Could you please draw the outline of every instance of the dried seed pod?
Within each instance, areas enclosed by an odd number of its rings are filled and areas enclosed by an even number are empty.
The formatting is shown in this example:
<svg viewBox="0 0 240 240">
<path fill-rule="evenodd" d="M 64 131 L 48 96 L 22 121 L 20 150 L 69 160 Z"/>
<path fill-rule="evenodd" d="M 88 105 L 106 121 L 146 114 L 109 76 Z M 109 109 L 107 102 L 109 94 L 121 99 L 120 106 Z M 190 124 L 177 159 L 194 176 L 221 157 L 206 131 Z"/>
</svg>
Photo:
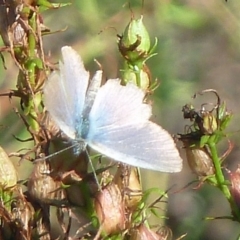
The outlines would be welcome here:
<svg viewBox="0 0 240 240">
<path fill-rule="evenodd" d="M 113 184 L 110 184 L 105 187 L 101 192 L 99 192 L 95 199 L 95 207 L 97 215 L 99 220 L 100 226 L 101 226 L 104 233 L 108 235 L 120 232 L 124 230 L 125 224 L 125 214 L 124 201 L 123 201 L 121 193 L 117 185 Z"/>
<path fill-rule="evenodd" d="M 213 114 L 213 113 L 206 111 L 205 110 L 202 114 L 202 121 L 203 122 L 199 123 L 199 127 L 203 134 L 212 134 L 217 130 L 218 126 L 216 118 Z"/>
<path fill-rule="evenodd" d="M 191 140 L 191 139 L 184 138 L 184 134 L 183 136 L 182 134 L 180 139 L 183 143 L 186 151 L 186 155 L 189 166 L 193 172 L 200 176 L 200 177 L 205 176 L 213 175 L 215 171 L 211 156 L 206 146 L 202 147 L 199 146 L 199 142 Z"/>
<path fill-rule="evenodd" d="M 208 135 L 212 134 L 217 130 L 218 126 L 218 124 L 216 118 L 213 113 L 205 110 L 196 111 L 192 105 L 188 104 L 187 104 L 182 108 L 183 116 L 186 119 L 190 119 L 190 121 L 194 121 L 194 123 L 196 127 L 200 132 L 203 135 Z"/>
<path fill-rule="evenodd" d="M 0 34 L 2 38 L 4 43 L 6 46 L 10 46 L 9 35 L 9 30 L 12 25 L 16 20 L 16 16 L 15 7 L 13 2 L 14 2 L 13 0 L 7 1 L 0 0 Z"/>
<path fill-rule="evenodd" d="M 17 14 L 21 11 L 23 5 L 18 1 L 10 0 L 4 1 L 0 0 L 0 34 L 3 40 L 5 45 L 8 46 L 19 44 L 23 44 L 24 38 L 26 34 L 26 29 L 23 28 L 24 25 L 27 26 L 27 22 L 22 19 L 21 18 L 22 22 L 18 21 L 20 16 L 20 15 Z"/>
<path fill-rule="evenodd" d="M 51 172 L 49 164 L 45 161 L 38 161 L 34 166 L 34 168 L 28 182 L 28 190 L 30 195 L 35 199 L 36 199 L 41 202 L 48 203 L 56 205 L 60 205 L 64 203 L 64 199 L 65 199 L 64 193 L 65 193 L 63 189 L 60 189 L 61 185 L 61 181 L 52 178 L 50 174 Z"/>
<path fill-rule="evenodd" d="M 20 229 L 25 230 L 25 232 L 29 234 L 28 230 L 29 228 L 29 224 L 33 218 L 34 210 L 32 206 L 30 204 L 24 197 L 21 192 L 18 197 L 15 198 L 11 205 L 12 221 L 16 222 L 15 223 Z"/>
<path fill-rule="evenodd" d="M 118 168 L 114 178 L 114 181 L 118 186 L 122 193 L 124 197 L 125 205 L 130 209 L 135 209 L 138 205 L 142 198 L 142 189 L 140 177 L 139 173 L 139 169 L 137 168 L 124 165 L 120 165 L 120 167 Z"/>
</svg>

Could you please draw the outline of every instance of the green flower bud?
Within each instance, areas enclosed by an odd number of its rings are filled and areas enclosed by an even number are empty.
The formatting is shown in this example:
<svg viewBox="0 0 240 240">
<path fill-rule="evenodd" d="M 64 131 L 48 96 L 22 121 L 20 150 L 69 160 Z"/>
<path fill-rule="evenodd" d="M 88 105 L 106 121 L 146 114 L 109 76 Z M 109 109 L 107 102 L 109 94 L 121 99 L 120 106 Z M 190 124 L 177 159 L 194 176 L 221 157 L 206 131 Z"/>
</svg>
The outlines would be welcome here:
<svg viewBox="0 0 240 240">
<path fill-rule="evenodd" d="M 226 107 L 226 103 L 224 101 L 219 107 L 218 112 L 218 116 L 220 124 L 219 130 L 223 130 L 227 127 L 231 120 L 233 116 L 233 114 L 232 113 L 227 111 Z"/>
<path fill-rule="evenodd" d="M 199 128 L 201 129 L 204 134 L 212 134 L 217 130 L 218 126 L 215 116 L 210 112 L 204 112 L 202 115 L 202 122 L 203 123 L 199 124 Z"/>
<path fill-rule="evenodd" d="M 139 69 L 136 65 L 134 70 L 134 68 L 128 68 L 128 69 L 123 71 L 123 84 L 132 83 L 139 87 L 140 88 L 145 91 L 149 88 L 151 82 L 149 73 L 148 69 L 145 64 L 144 67 L 144 69 Z"/>
<path fill-rule="evenodd" d="M 138 20 L 132 19 L 126 28 L 122 36 L 120 37 L 118 45 L 120 51 L 124 58 L 131 62 L 135 64 L 136 61 L 143 61 L 147 58 L 149 57 L 150 47 L 150 40 L 149 35 L 142 21 L 144 16 L 140 16 L 142 17 Z"/>
<path fill-rule="evenodd" d="M 17 174 L 15 168 L 13 164 L 6 153 L 3 148 L 0 147 L 0 183 L 1 187 L 5 188 L 9 188 L 15 186 L 17 183 Z"/>
</svg>

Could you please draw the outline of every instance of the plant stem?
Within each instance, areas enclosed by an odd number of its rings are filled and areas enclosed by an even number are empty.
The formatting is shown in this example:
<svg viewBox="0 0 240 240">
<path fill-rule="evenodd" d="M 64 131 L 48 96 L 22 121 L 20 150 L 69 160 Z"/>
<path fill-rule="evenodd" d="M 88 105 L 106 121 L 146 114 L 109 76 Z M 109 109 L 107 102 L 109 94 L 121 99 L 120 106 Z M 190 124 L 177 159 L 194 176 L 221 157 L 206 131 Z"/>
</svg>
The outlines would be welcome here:
<svg viewBox="0 0 240 240">
<path fill-rule="evenodd" d="M 36 20 L 37 14 L 33 13 L 32 17 L 29 20 L 29 24 L 31 28 L 29 32 L 28 40 L 29 48 L 29 53 L 28 53 L 30 64 L 29 63 L 27 67 L 28 73 L 28 78 L 29 84 L 32 90 L 31 97 L 30 95 L 29 102 L 30 107 L 29 112 L 30 116 L 29 123 L 33 129 L 37 132 L 39 131 L 39 126 L 35 119 L 37 118 L 36 105 L 34 99 L 35 101 L 35 95 L 34 91 L 36 84 L 36 64 L 33 59 L 36 59 L 36 34 L 35 36 L 37 26 L 36 25 Z"/>
<path fill-rule="evenodd" d="M 234 217 L 236 217 L 238 222 L 240 222 L 240 212 L 231 194 L 229 189 L 225 183 L 225 178 L 223 174 L 221 166 L 221 162 L 217 152 L 217 150 L 215 142 L 210 140 L 208 143 L 208 145 L 212 155 L 213 163 L 215 167 L 215 174 L 218 186 L 223 193 L 226 197 L 229 202 L 233 213 L 234 213 Z"/>
</svg>

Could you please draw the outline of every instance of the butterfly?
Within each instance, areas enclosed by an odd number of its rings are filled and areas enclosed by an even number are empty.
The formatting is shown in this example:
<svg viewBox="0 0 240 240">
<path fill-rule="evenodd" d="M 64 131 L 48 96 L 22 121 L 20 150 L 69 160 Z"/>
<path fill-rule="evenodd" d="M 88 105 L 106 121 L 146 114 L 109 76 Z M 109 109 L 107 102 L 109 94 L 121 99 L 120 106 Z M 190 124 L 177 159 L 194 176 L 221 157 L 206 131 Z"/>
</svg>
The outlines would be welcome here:
<svg viewBox="0 0 240 240">
<path fill-rule="evenodd" d="M 146 94 L 135 85 L 130 83 L 125 86 L 122 86 L 119 79 L 110 79 L 101 87 L 102 71 L 98 70 L 91 80 L 89 74 L 90 73 L 85 70 L 82 59 L 75 50 L 68 46 L 64 46 L 61 50 L 62 54 L 62 60 L 59 64 L 59 71 L 55 71 L 50 74 L 46 82 L 43 90 L 45 99 L 44 104 L 51 117 L 61 130 L 72 140 L 79 143 L 79 149 L 84 150 L 87 145 L 96 151 L 114 160 L 137 167 L 155 170 L 165 172 L 179 172 L 182 168 L 182 160 L 172 138 L 169 133 L 160 126 L 149 120 L 152 113 L 151 105 L 142 102 Z"/>
</svg>

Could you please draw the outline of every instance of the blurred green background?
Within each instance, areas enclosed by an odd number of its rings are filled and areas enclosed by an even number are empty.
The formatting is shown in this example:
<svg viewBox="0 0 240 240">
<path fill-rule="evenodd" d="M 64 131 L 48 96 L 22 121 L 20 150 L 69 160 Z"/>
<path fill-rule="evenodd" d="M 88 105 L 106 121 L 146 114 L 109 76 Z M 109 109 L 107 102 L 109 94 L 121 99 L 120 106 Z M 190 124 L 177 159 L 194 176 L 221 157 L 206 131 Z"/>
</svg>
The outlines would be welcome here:
<svg viewBox="0 0 240 240">
<path fill-rule="evenodd" d="M 226 2 L 222 0 L 183 0 L 179 1 L 163 0 L 147 0 L 143 3 L 139 0 L 120 1 L 104 0 L 73 0 L 71 5 L 63 8 L 48 10 L 43 13 L 44 24 L 53 31 L 64 30 L 44 37 L 44 51 L 50 60 L 58 62 L 61 46 L 70 45 L 80 53 L 84 60 L 86 68 L 92 73 L 99 68 L 93 60 L 97 59 L 101 64 L 106 78 L 114 78 L 119 77 L 123 62 L 118 51 L 116 35 L 122 33 L 132 17 L 138 18 L 143 15 L 143 20 L 153 43 L 155 36 L 158 40 L 158 45 L 155 51 L 157 55 L 149 60 L 147 64 L 151 72 L 153 79 L 157 78 L 160 82 L 160 86 L 152 97 L 154 110 L 153 121 L 159 123 L 172 134 L 183 133 L 185 125 L 190 123 L 182 118 L 181 106 L 191 102 L 198 105 L 205 102 L 216 102 L 215 98 L 210 93 L 194 100 L 190 98 L 195 92 L 209 88 L 216 89 L 223 100 L 227 101 L 228 110 L 232 111 L 235 116 L 228 131 L 236 132 L 230 137 L 235 146 L 226 161 L 226 168 L 233 170 L 237 167 L 239 156 L 239 132 L 240 112 L 239 107 L 240 85 L 240 2 L 236 0 L 230 0 Z M 222 220 L 204 221 L 203 218 L 207 216 L 217 217 L 230 215 L 230 210 L 227 202 L 218 190 L 209 186 L 202 186 L 198 189 L 193 189 L 193 186 L 187 187 L 177 193 L 173 191 L 181 189 L 195 178 L 185 162 L 182 173 L 170 175 L 148 171 L 142 171 L 143 183 L 146 188 L 153 187 L 159 187 L 165 189 L 169 186 L 174 186 L 171 191 L 168 208 L 169 219 L 166 223 L 173 229 L 174 239 L 187 232 L 186 240 L 204 239 L 215 240 L 236 239 L 240 231 L 239 224 L 228 220 Z M 25 147 L 31 147 L 27 143 L 16 146 L 16 142 L 11 134 L 24 138 L 28 137 L 23 131 L 24 127 L 19 119 L 13 111 L 14 106 L 19 106 L 18 100 L 13 99 L 11 103 L 8 98 L 1 97 L 0 101 L 1 136 L 0 143 L 9 153 Z M 6 92 L 10 89 L 15 88 L 18 71 L 8 54 L 4 54 L 6 62 L 7 70 L 0 63 L 0 82 L 1 92 Z M 21 176 L 24 176 L 25 170 L 22 163 L 19 167 L 16 160 L 16 167 Z M 222 145 L 222 154 L 228 147 L 227 142 Z M 180 150 L 183 157 L 185 156 L 184 151 Z"/>
</svg>

